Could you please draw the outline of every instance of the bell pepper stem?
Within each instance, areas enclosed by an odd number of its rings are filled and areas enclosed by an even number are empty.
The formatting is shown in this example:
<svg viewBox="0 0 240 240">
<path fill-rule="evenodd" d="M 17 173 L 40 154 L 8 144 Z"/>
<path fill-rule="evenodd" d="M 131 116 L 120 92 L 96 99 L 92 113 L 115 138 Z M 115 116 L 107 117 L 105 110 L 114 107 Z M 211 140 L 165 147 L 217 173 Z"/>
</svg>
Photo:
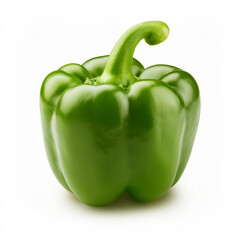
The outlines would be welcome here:
<svg viewBox="0 0 240 240">
<path fill-rule="evenodd" d="M 103 84 L 116 84 L 124 87 L 128 87 L 131 84 L 136 81 L 135 77 L 133 76 L 131 68 L 132 64 L 134 51 L 139 42 L 143 39 L 150 45 L 154 45 L 158 44 L 162 42 L 167 38 L 169 33 L 169 29 L 167 25 L 163 22 L 159 21 L 151 21 L 145 22 L 135 25 L 123 34 L 114 47 L 109 57 L 104 70 L 102 74 L 98 80 L 98 83 Z"/>
</svg>

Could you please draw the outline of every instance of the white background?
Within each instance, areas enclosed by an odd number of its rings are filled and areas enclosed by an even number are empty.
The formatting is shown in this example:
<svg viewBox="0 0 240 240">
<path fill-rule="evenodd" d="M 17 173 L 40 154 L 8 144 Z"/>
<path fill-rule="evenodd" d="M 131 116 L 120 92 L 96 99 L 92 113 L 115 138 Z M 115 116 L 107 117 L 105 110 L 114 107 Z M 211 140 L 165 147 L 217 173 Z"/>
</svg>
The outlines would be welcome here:
<svg viewBox="0 0 240 240">
<path fill-rule="evenodd" d="M 239 27 L 240 19 L 239 15 L 240 5 L 239 0 L 175 1 L 146 0 L 142 1 L 119 0 L 81 1 L 16 1 L 1 1 L 0 11 L 0 123 L 0 238 L 21 240 L 36 239 L 191 239 L 240 239 L 240 159 L 240 104 L 239 44 L 240 40 Z M 45 154 L 41 130 L 39 107 L 39 92 L 42 81 L 48 73 L 67 63 L 74 62 L 81 63 L 90 58 L 109 53 L 117 40 L 127 29 L 137 23 L 151 20 L 162 20 L 170 26 L 170 37 L 163 43 L 156 46 L 148 46 L 143 40 L 138 46 L 134 56 L 146 66 L 159 63 L 175 65 L 188 71 L 195 77 L 201 90 L 202 106 L 200 123 L 192 154 L 185 172 L 176 186 L 162 199 L 149 203 L 137 203 L 125 195 L 111 206 L 98 208 L 89 207 L 74 198 L 58 184 L 51 171 Z"/>
</svg>

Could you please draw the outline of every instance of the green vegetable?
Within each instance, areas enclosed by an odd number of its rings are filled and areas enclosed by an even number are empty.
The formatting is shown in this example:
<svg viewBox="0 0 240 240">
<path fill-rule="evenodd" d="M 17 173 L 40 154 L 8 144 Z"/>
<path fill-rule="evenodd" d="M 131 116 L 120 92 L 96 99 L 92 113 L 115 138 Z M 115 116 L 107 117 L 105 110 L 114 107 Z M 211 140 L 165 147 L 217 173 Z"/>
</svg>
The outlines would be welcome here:
<svg viewBox="0 0 240 240">
<path fill-rule="evenodd" d="M 40 103 L 42 123 L 45 146 L 49 162 L 56 177 L 62 185 L 84 203 L 94 206 L 100 206 L 112 203 L 124 192 L 128 192 L 134 199 L 141 201 L 151 201 L 162 196 L 178 181 L 182 174 L 189 158 L 196 133 L 200 114 L 200 101 L 199 90 L 196 82 L 190 74 L 176 67 L 162 64 L 151 66 L 145 69 L 140 62 L 133 58 L 134 51 L 138 43 L 144 38 L 148 44 L 153 45 L 163 42 L 169 34 L 169 28 L 165 23 L 158 21 L 139 23 L 128 30 L 117 42 L 110 55 L 91 59 L 81 65 L 77 64 L 68 64 L 49 74 L 42 84 L 40 96 Z"/>
</svg>

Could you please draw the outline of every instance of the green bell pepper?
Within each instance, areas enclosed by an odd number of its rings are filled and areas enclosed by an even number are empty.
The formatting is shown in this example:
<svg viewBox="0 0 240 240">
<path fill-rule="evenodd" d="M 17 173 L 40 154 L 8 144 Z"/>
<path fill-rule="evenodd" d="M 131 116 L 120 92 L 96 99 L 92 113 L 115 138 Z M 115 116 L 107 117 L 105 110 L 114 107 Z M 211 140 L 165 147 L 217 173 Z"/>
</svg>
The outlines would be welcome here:
<svg viewBox="0 0 240 240">
<path fill-rule="evenodd" d="M 40 105 L 43 133 L 46 151 L 50 165 L 56 177 L 63 187 L 70 191 L 80 200 L 88 205 L 97 206 L 107 205 L 115 201 L 123 192 L 127 192 L 135 199 L 141 201 L 149 201 L 157 199 L 165 194 L 180 178 L 188 161 L 196 134 L 200 113 L 200 98 L 198 85 L 190 74 L 174 66 L 158 64 L 145 69 L 140 62 L 133 58 L 134 51 L 138 43 L 144 38 L 149 45 L 159 44 L 165 40 L 169 33 L 169 28 L 165 23 L 158 21 L 151 21 L 138 24 L 128 30 L 118 41 L 109 56 L 96 57 L 87 61 L 81 65 L 77 64 L 68 64 L 49 74 L 43 82 L 40 95 Z"/>
</svg>

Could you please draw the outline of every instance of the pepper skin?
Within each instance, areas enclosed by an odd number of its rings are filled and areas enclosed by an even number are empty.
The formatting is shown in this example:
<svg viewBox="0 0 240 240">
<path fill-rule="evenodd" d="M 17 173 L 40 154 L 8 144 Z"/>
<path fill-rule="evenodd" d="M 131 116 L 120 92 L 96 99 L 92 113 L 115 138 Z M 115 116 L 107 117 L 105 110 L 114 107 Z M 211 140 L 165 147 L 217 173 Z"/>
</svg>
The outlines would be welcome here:
<svg viewBox="0 0 240 240">
<path fill-rule="evenodd" d="M 158 44 L 164 41 L 169 33 L 169 28 L 165 23 L 158 21 L 151 21 L 138 24 L 128 30 L 117 42 L 110 55 L 91 59 L 82 64 L 68 64 L 49 74 L 43 82 L 40 95 L 40 106 L 43 132 L 46 151 L 50 165 L 58 181 L 81 201 L 92 206 L 101 206 L 113 203 L 123 192 L 127 192 L 135 199 L 141 201 L 150 201 L 160 198 L 179 180 L 186 166 L 191 152 L 197 129 L 200 113 L 200 97 L 197 83 L 190 74 L 176 67 L 162 64 L 151 66 L 145 69 L 140 62 L 133 58 L 134 51 L 138 43 L 143 39 L 150 45 Z"/>
</svg>

